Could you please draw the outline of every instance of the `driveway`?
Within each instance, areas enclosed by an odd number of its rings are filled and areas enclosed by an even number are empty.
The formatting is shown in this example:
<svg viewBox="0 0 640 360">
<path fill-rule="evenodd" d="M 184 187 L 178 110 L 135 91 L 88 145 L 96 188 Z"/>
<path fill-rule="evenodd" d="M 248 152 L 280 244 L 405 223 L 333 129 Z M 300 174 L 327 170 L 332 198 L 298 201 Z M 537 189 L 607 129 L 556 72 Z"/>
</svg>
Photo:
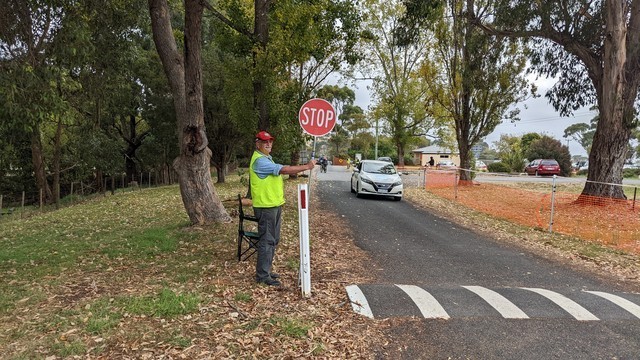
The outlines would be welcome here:
<svg viewBox="0 0 640 360">
<path fill-rule="evenodd" d="M 617 279 L 580 270 L 570 264 L 538 256 L 517 245 L 517 238 L 507 242 L 497 242 L 443 218 L 422 210 L 405 200 L 398 202 L 377 198 L 357 198 L 349 192 L 349 173 L 345 168 L 330 167 L 328 173 L 316 176 L 320 207 L 343 218 L 355 235 L 354 242 L 371 256 L 370 270 L 377 278 L 376 282 L 365 284 L 349 284 L 346 288 L 356 311 L 366 305 L 370 313 L 361 313 L 375 321 L 383 318 L 394 319 L 388 325 L 388 334 L 392 342 L 380 358 L 429 359 L 581 359 L 637 358 L 640 353 L 640 296 L 635 286 L 619 283 Z M 353 292 L 367 300 L 352 296 Z"/>
</svg>

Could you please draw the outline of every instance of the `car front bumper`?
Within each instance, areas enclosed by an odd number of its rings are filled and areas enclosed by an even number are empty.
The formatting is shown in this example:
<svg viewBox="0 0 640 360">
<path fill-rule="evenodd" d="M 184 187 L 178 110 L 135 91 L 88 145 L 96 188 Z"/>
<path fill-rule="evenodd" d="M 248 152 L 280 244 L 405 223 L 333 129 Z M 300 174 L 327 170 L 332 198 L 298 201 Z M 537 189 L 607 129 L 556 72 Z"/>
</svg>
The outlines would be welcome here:
<svg viewBox="0 0 640 360">
<path fill-rule="evenodd" d="M 378 183 L 374 183 L 374 185 L 361 181 L 361 193 L 375 195 L 388 196 L 392 196 L 401 197 L 403 192 L 403 184 L 393 186 L 393 184 Z"/>
</svg>

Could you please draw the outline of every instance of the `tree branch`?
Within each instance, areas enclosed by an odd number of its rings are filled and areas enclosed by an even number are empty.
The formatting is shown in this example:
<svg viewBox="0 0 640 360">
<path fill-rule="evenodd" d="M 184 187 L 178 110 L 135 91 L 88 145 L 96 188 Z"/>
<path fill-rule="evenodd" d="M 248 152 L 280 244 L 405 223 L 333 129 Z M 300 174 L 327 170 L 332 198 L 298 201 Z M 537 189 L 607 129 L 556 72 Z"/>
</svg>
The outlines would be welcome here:
<svg viewBox="0 0 640 360">
<path fill-rule="evenodd" d="M 202 5 L 213 14 L 213 16 L 228 26 L 232 29 L 245 36 L 254 43 L 256 40 L 254 34 L 250 32 L 246 29 L 241 27 L 234 23 L 223 14 L 216 9 L 206 0 L 202 0 Z"/>
</svg>

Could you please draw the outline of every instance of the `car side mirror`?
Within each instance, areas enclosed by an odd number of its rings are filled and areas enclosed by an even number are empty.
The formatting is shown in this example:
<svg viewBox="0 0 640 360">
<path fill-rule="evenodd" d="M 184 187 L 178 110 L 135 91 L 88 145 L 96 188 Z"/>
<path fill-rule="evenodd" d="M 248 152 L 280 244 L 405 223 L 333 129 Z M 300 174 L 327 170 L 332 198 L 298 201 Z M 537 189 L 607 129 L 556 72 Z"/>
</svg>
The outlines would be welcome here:
<svg viewBox="0 0 640 360">
<path fill-rule="evenodd" d="M 360 170 L 356 167 L 354 167 L 353 170 L 353 172 L 360 172 Z"/>
</svg>

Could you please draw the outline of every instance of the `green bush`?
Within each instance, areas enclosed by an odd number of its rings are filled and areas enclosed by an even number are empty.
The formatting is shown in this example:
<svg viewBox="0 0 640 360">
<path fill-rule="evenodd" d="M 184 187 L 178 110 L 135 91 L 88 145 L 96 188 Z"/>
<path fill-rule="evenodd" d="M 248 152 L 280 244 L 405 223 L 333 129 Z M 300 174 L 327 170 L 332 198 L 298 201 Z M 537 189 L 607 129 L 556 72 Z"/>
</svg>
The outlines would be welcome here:
<svg viewBox="0 0 640 360">
<path fill-rule="evenodd" d="M 505 164 L 501 162 L 497 162 L 489 164 L 487 166 L 489 172 L 504 173 L 508 173 L 510 172 L 510 168 Z"/>
<path fill-rule="evenodd" d="M 626 178 L 637 178 L 640 174 L 640 169 L 623 169 L 623 177 Z"/>
<path fill-rule="evenodd" d="M 411 166 L 415 165 L 413 157 L 409 155 L 405 155 L 404 160 L 405 167 L 406 166 Z"/>
</svg>

